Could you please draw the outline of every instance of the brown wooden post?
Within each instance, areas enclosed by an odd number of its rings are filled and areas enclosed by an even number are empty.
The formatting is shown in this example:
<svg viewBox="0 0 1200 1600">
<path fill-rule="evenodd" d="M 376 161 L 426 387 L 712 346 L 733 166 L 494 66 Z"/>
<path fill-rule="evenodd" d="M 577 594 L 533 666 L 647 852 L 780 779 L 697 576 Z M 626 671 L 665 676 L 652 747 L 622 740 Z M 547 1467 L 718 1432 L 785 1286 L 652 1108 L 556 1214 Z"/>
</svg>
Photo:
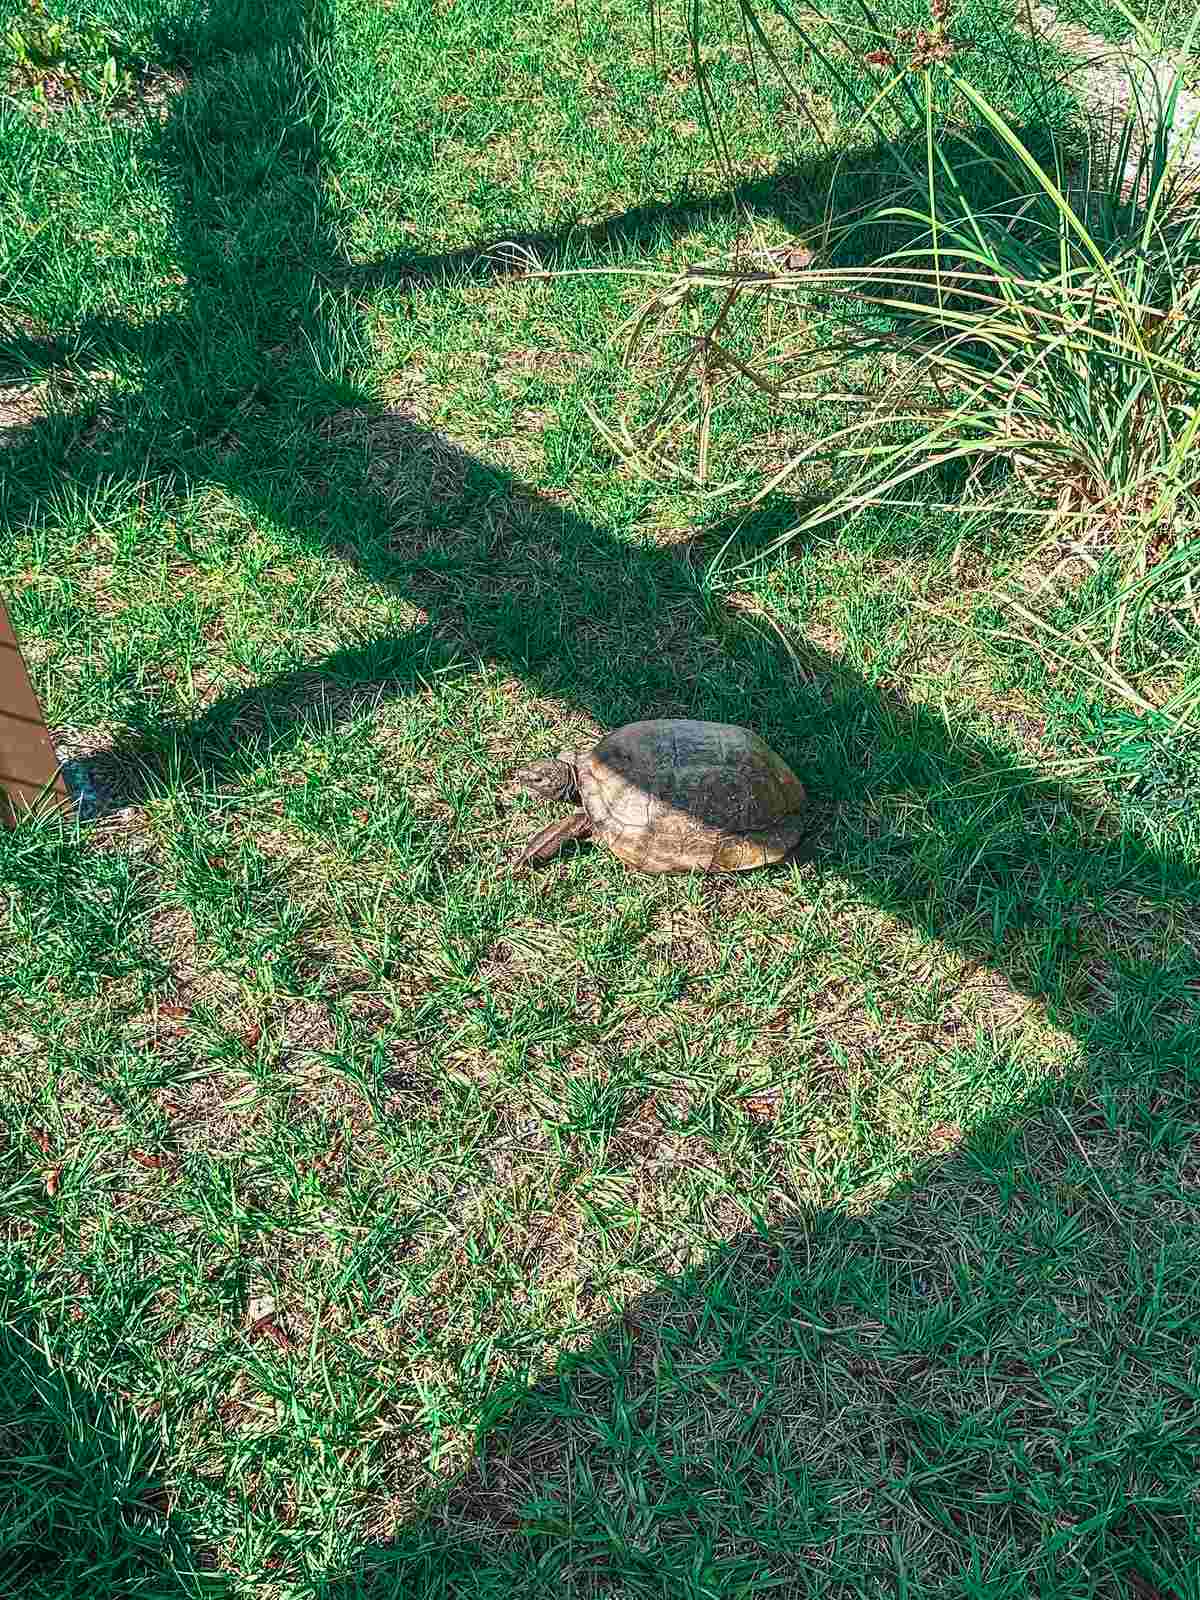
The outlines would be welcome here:
<svg viewBox="0 0 1200 1600">
<path fill-rule="evenodd" d="M 31 808 L 43 791 L 62 803 L 70 798 L 56 754 L 7 613 L 0 600 L 0 822 L 12 823 L 19 807 Z"/>
</svg>

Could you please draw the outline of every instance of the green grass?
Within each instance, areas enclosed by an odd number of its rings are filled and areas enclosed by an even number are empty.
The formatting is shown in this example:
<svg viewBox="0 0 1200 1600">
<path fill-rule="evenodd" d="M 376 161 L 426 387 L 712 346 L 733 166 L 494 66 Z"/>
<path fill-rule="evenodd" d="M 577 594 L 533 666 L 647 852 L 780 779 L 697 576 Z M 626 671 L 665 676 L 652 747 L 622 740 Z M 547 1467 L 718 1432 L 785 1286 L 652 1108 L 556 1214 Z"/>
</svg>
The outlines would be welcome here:
<svg viewBox="0 0 1200 1600">
<path fill-rule="evenodd" d="M 698 491 L 643 482 L 608 454 L 585 419 L 626 382 L 607 338 L 645 293 L 622 273 L 540 279 L 479 256 L 478 243 L 526 237 L 548 265 L 665 266 L 816 231 L 831 188 L 850 206 L 888 181 L 888 147 L 845 149 L 845 102 L 818 62 L 801 62 L 814 124 L 713 33 L 711 71 L 732 117 L 732 194 L 674 34 L 657 70 L 637 7 L 550 4 L 219 4 L 101 9 L 73 20 L 121 35 L 134 92 L 42 105 L 19 83 L 0 111 L 0 354 L 15 438 L 4 450 L 0 574 L 51 722 L 91 776 L 100 814 L 77 829 L 35 820 L 0 838 L 5 1341 L 0 1366 L 0 1564 L 15 1595 L 633 1595 L 1190 1596 L 1195 1595 L 1199 931 L 1194 752 L 983 625 L 987 575 L 1014 533 L 932 513 L 873 520 L 750 568 L 736 591 L 711 580 L 724 508 Z M 814 801 L 812 834 L 787 869 L 725 882 L 639 878 L 596 849 L 519 878 L 505 861 L 544 813 L 497 804 L 507 767 L 635 716 L 687 713 L 751 723 L 796 766 Z M 975 7 L 959 15 L 977 81 L 1024 126 L 1070 116 L 1038 83 L 1032 46 Z M 766 449 L 750 405 L 723 416 L 718 444 Z M 769 541 L 790 508 L 770 505 L 742 542 Z"/>
</svg>

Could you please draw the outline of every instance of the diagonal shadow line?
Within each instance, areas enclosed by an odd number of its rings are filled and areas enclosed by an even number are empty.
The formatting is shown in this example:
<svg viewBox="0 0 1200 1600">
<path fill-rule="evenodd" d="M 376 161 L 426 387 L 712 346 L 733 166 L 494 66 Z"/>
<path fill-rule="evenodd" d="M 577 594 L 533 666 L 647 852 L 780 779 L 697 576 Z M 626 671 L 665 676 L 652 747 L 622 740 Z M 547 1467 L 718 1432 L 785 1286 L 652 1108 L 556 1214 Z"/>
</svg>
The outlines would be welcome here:
<svg viewBox="0 0 1200 1600">
<path fill-rule="evenodd" d="M 47 453 L 84 489 L 159 463 L 180 492 L 214 483 L 277 521 L 314 551 L 333 550 L 427 614 L 427 622 L 406 635 L 368 640 L 224 698 L 196 718 L 164 725 L 158 702 L 130 703 L 129 725 L 142 731 L 111 755 L 115 764 L 152 771 L 166 752 L 198 781 L 234 779 L 263 749 L 301 738 L 324 716 L 331 682 L 351 715 L 367 693 L 411 691 L 429 660 L 483 659 L 610 725 L 640 716 L 686 713 L 754 724 L 796 765 L 816 799 L 819 826 L 809 851 L 819 876 L 839 876 L 883 910 L 1000 972 L 1025 993 L 1046 999 L 1102 1075 L 1131 1015 L 1143 1031 L 1169 1033 L 1193 994 L 1200 962 L 1194 917 L 1200 891 L 1195 865 L 1088 811 L 1067 787 L 1037 777 L 998 747 L 954 729 L 815 649 L 803 654 L 800 668 L 734 608 L 714 619 L 695 572 L 724 530 L 707 530 L 686 546 L 648 551 L 579 517 L 347 385 L 326 355 L 354 347 L 354 314 L 321 287 L 363 271 L 345 258 L 322 185 L 322 132 L 308 65 L 324 25 L 318 9 L 271 12 L 272 47 L 261 44 L 256 6 L 232 4 L 210 22 L 239 69 L 198 76 L 163 130 L 160 156 L 177 192 L 180 246 L 192 300 L 188 315 L 158 327 L 144 349 L 159 362 L 158 381 L 115 411 L 106 446 L 81 463 L 64 435 L 44 428 L 9 508 L 34 509 Z M 255 441 L 231 457 L 213 447 L 251 392 L 263 413 Z M 997 795 L 986 839 L 966 829 L 982 790 Z M 245 160 L 255 141 L 274 152 L 269 166 Z M 284 339 L 292 351 L 285 371 L 267 353 Z M 290 111 L 302 90 L 311 108 L 298 122 Z M 366 269 L 366 282 L 384 282 L 393 265 Z M 956 917 L 946 922 L 946 883 L 953 881 Z M 380 459 L 396 492 L 380 487 Z M 269 218 L 276 251 L 262 243 Z"/>
<path fill-rule="evenodd" d="M 460 249 L 437 253 L 399 252 L 362 263 L 348 263 L 339 271 L 329 273 L 329 282 L 343 282 L 359 291 L 393 286 L 444 287 L 467 281 L 482 281 L 528 273 L 532 254 L 540 268 L 551 270 L 623 260 L 637 252 L 650 253 L 694 229 L 722 219 L 772 218 L 798 230 L 814 231 L 824 219 L 824 194 L 813 181 L 815 164 L 825 171 L 834 164 L 823 160 L 817 163 L 780 164 L 769 176 L 736 185 L 723 192 L 639 205 L 593 223 L 571 223 L 554 230 L 518 229 Z"/>
<path fill-rule="evenodd" d="M 894 145 L 878 144 L 851 159 L 830 155 L 781 163 L 768 175 L 746 180 L 723 191 L 680 193 L 671 200 L 644 202 L 597 221 L 568 220 L 553 228 L 517 226 L 455 249 L 431 253 L 413 248 L 362 261 L 346 258 L 330 230 L 325 242 L 333 247 L 312 263 L 313 285 L 361 293 L 394 287 L 406 291 L 433 290 L 526 275 L 534 268 L 550 271 L 614 264 L 661 249 L 692 230 L 723 218 L 747 221 L 770 218 L 798 232 L 798 242 L 815 243 L 832 224 L 840 260 L 856 254 L 849 224 L 895 183 L 901 170 Z M 148 324 L 106 312 L 85 316 L 67 335 L 32 334 L 16 329 L 0 330 L 0 383 L 28 382 L 64 366 L 76 373 L 119 356 L 151 359 L 195 333 L 196 316 L 163 314 Z M 854 207 L 829 205 L 835 175 L 855 198 Z M 1021 130 L 1030 149 L 1039 148 L 1039 129 Z M 185 259 L 193 253 L 182 240 Z"/>
<path fill-rule="evenodd" d="M 725 192 L 667 202 L 643 204 L 593 223 L 568 223 L 557 229 L 516 228 L 456 249 L 441 252 L 397 251 L 369 261 L 329 260 L 314 270 L 313 280 L 333 290 L 346 289 L 361 293 L 387 288 L 434 290 L 525 275 L 531 270 L 531 253 L 540 269 L 553 270 L 578 265 L 596 266 L 660 247 L 662 243 L 722 217 L 773 217 L 810 228 L 821 218 L 804 200 L 815 193 L 807 167 L 779 167 L 770 178 L 741 184 Z M 107 313 L 86 316 L 66 334 L 30 334 L 17 329 L 0 330 L 0 383 L 16 384 L 34 381 L 61 367 L 76 373 L 115 358 L 151 359 L 187 334 L 192 317 L 162 315 L 149 324 Z"/>
<path fill-rule="evenodd" d="M 779 1593 L 800 1596 L 910 1594 L 1016 1600 L 1031 1589 L 1067 1600 L 1121 1600 L 1129 1594 L 1191 1600 L 1200 1563 L 1200 1522 L 1191 1488 L 1200 1459 L 1194 1421 L 1195 1290 L 1191 1238 L 1173 1212 L 1197 1132 L 1200 1026 L 1157 1032 L 1126 1020 L 1118 1030 L 1095 1032 L 1086 1108 L 1043 1092 L 982 1122 L 949 1158 L 928 1160 L 864 1215 L 806 1208 L 728 1239 L 688 1271 L 664 1270 L 660 1286 L 572 1333 L 571 1350 L 540 1382 L 500 1377 L 480 1406 L 486 1417 L 466 1468 L 404 1523 L 304 1589 L 325 1600 L 491 1600 L 502 1597 Z M 661 1114 L 635 1107 L 609 1133 L 603 1158 L 617 1171 L 636 1144 L 664 1138 Z"/>
</svg>

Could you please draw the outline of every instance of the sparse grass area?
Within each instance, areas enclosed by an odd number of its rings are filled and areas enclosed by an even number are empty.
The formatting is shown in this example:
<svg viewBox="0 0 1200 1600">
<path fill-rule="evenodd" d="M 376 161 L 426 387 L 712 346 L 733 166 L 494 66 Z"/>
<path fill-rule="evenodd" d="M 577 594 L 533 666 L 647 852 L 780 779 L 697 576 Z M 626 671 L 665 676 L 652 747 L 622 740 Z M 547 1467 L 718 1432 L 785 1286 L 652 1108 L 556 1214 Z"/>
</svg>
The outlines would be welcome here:
<svg viewBox="0 0 1200 1600">
<path fill-rule="evenodd" d="M 544 263 L 655 267 L 815 233 L 832 190 L 849 206 L 876 197 L 890 170 L 887 145 L 846 150 L 837 80 L 804 60 L 805 108 L 768 83 L 757 109 L 746 54 L 714 42 L 709 66 L 735 132 L 733 196 L 705 137 L 697 87 L 670 35 L 657 68 L 636 6 L 548 3 L 166 4 L 91 15 L 127 40 L 146 93 L 31 102 L 24 79 L 0 105 L 1 518 L 0 574 L 52 722 L 89 784 L 89 823 L 30 822 L 3 837 L 4 1344 L 0 1361 L 0 1560 L 11 1595 L 528 1595 L 1193 1597 L 1200 1557 L 1197 1505 L 1200 902 L 1193 751 L 1028 649 L 946 615 L 979 596 L 1015 531 L 931 513 L 871 519 L 749 568 L 734 592 L 710 580 L 724 508 L 700 491 L 644 483 L 605 450 L 585 418 L 624 382 L 607 336 L 644 298 L 627 274 L 539 279 L 487 244 L 523 239 Z M 656 713 L 750 722 L 795 766 L 813 798 L 813 832 L 788 868 L 729 881 L 636 878 L 598 849 L 515 879 L 505 860 L 542 813 L 496 803 L 509 764 Z M 1070 118 L 1070 101 L 1038 88 L 1036 45 L 977 5 L 957 17 L 979 85 L 1023 126 Z M 719 423 L 766 452 L 751 404 Z M 745 555 L 792 513 L 767 504 Z"/>
</svg>

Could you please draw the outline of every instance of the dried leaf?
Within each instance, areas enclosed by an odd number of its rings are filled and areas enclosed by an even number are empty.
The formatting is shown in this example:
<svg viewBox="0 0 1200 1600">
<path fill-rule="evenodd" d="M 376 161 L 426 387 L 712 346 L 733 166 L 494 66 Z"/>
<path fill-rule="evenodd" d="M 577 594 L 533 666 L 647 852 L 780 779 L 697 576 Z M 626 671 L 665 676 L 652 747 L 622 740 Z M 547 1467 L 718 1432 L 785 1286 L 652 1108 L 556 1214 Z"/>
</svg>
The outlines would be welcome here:
<svg viewBox="0 0 1200 1600">
<path fill-rule="evenodd" d="M 52 1198 L 59 1192 L 61 1180 L 61 1167 L 46 1169 L 42 1174 L 43 1183 L 47 1197 Z"/>
<path fill-rule="evenodd" d="M 930 1133 L 931 1140 L 936 1144 L 942 1146 L 947 1146 L 959 1143 L 963 1137 L 963 1128 L 958 1123 L 940 1122 L 932 1126 Z"/>
<path fill-rule="evenodd" d="M 40 1152 L 44 1155 L 49 1155 L 51 1143 L 50 1138 L 46 1130 L 38 1126 L 30 1130 L 30 1135 Z"/>
<path fill-rule="evenodd" d="M 324 1175 L 340 1160 L 343 1150 L 343 1142 L 340 1136 L 335 1138 L 325 1155 L 315 1160 L 312 1165 L 315 1172 Z"/>
<path fill-rule="evenodd" d="M 262 1038 L 263 1030 L 261 1023 L 255 1023 L 244 1032 L 242 1041 L 245 1048 L 251 1051 L 256 1049 Z"/>
<path fill-rule="evenodd" d="M 894 68 L 896 64 L 896 58 L 890 51 L 881 48 L 868 52 L 864 58 L 865 62 L 872 65 L 881 67 Z"/>
<path fill-rule="evenodd" d="M 164 1096 L 160 1102 L 161 1106 L 169 1115 L 176 1116 L 183 1116 L 187 1114 L 186 1108 L 176 1101 L 170 1098 Z"/>
<path fill-rule="evenodd" d="M 190 1014 L 188 1007 L 178 1002 L 162 1003 L 158 1008 L 158 1017 L 172 1020 L 179 1020 L 186 1019 Z"/>
<path fill-rule="evenodd" d="M 375 980 L 369 971 L 355 970 L 346 973 L 326 986 L 325 993 L 328 998 L 337 999 L 371 987 Z"/>
<path fill-rule="evenodd" d="M 170 1493 L 164 1485 L 155 1485 L 146 1489 L 142 1494 L 140 1503 L 148 1509 L 164 1517 L 169 1515 L 172 1507 Z"/>
<path fill-rule="evenodd" d="M 1126 1573 L 1126 1577 L 1132 1592 L 1139 1600 L 1171 1600 L 1171 1598 L 1152 1583 L 1143 1578 L 1140 1573 L 1131 1570 Z"/>
<path fill-rule="evenodd" d="M 131 1159 L 147 1169 L 164 1169 L 168 1164 L 166 1158 L 136 1149 L 131 1149 L 128 1153 Z"/>
<path fill-rule="evenodd" d="M 294 1342 L 285 1330 L 276 1321 L 273 1313 L 268 1313 L 254 1321 L 247 1330 L 247 1337 L 252 1341 L 261 1336 L 269 1337 L 281 1350 L 289 1350 L 294 1347 Z"/>
<path fill-rule="evenodd" d="M 801 270 L 811 265 L 815 259 L 815 251 L 800 243 L 795 243 L 774 249 L 768 253 L 772 261 L 782 269 L 792 271 Z"/>
</svg>

